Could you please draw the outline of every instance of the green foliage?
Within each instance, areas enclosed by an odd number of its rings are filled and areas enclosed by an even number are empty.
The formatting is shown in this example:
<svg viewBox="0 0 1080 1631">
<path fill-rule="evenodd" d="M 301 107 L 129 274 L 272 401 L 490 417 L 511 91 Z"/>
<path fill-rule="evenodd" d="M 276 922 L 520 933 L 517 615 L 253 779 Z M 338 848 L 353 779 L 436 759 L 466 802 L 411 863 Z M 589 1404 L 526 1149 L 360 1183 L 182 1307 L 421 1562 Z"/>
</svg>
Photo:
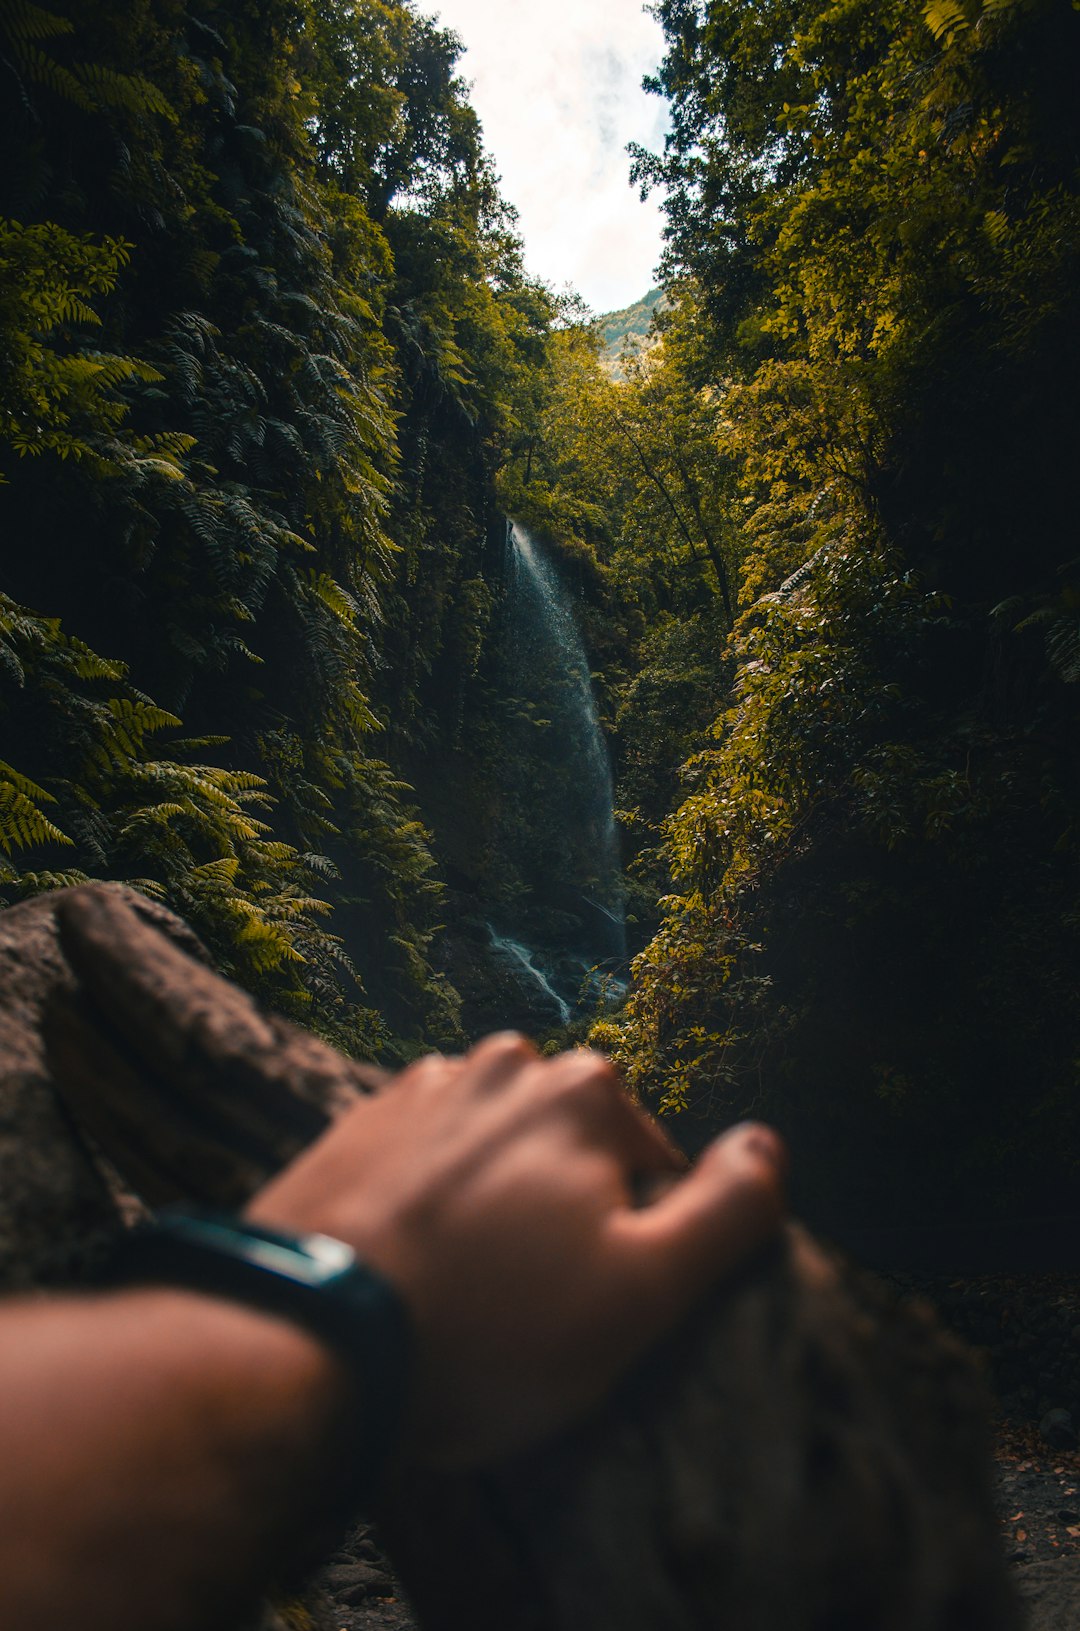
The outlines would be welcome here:
<svg viewBox="0 0 1080 1631">
<path fill-rule="evenodd" d="M 130 257 L 130 245 L 108 237 L 100 244 L 76 237 L 50 221 L 34 226 L 0 219 L 0 449 L 19 458 L 49 452 L 62 459 L 89 460 L 103 473 L 114 474 L 121 458 L 141 465 L 150 459 L 173 470 L 170 451 L 149 441 L 118 440 L 128 413 L 120 389 L 129 381 L 157 382 L 161 377 L 152 367 L 135 359 L 90 349 L 81 334 L 101 324 L 94 299 L 109 294 Z M 0 463 L 0 481 L 9 479 Z"/>
<path fill-rule="evenodd" d="M 714 1124 L 748 1113 L 772 1115 L 793 1135 L 806 1178 L 805 1200 L 826 1225 L 1063 1204 L 1076 1172 L 1076 786 L 1067 745 L 1077 729 L 1072 469 L 1079 426 L 1073 382 L 1080 355 L 1075 254 L 1078 187 L 1075 99 L 1067 87 L 1080 59 L 1080 16 L 1065 3 L 821 7 L 675 0 L 658 8 L 670 46 L 656 81 L 672 101 L 672 130 L 663 156 L 637 155 L 638 180 L 667 190 L 673 358 L 713 408 L 713 476 L 740 582 L 731 696 L 686 764 L 684 796 L 664 828 L 664 854 L 674 880 L 660 930 L 635 963 L 635 986 L 618 1035 L 602 1028 L 635 1085 L 667 1110 Z"/>
<path fill-rule="evenodd" d="M 502 204 L 456 69 L 457 41 L 402 2 L 138 5 L 0 0 L 0 121 L 8 160 L 0 187 L 0 523 L 13 545 L 5 561 L 3 853 L 10 895 L 85 873 L 129 878 L 190 916 L 226 966 L 280 1004 L 363 1050 L 400 1053 L 458 1036 L 454 993 L 430 963 L 440 899 L 431 843 L 398 766 L 421 736 L 436 756 L 460 723 L 464 691 L 477 670 L 493 597 L 483 558 L 495 463 L 514 424 L 513 396 L 545 331 L 551 305 L 523 276 L 512 219 Z M 454 716 L 440 720 L 447 664 L 463 675 Z"/>
<path fill-rule="evenodd" d="M 331 972 L 342 959 L 341 941 L 319 924 L 330 906 L 311 891 L 319 882 L 320 860 L 274 838 L 260 814 L 272 809 L 262 776 L 198 762 L 196 756 L 207 744 L 175 737 L 180 721 L 126 684 L 124 665 L 106 660 L 64 632 L 58 620 L 42 618 L 0 595 L 0 712 L 5 740 L 33 772 L 0 763 L 0 886 L 8 900 L 102 875 L 123 878 L 187 916 L 233 974 L 295 1014 L 357 1043 L 378 1046 L 385 1036 L 373 1013 L 345 1012 Z M 165 731 L 173 736 L 169 758 L 152 740 Z"/>
</svg>

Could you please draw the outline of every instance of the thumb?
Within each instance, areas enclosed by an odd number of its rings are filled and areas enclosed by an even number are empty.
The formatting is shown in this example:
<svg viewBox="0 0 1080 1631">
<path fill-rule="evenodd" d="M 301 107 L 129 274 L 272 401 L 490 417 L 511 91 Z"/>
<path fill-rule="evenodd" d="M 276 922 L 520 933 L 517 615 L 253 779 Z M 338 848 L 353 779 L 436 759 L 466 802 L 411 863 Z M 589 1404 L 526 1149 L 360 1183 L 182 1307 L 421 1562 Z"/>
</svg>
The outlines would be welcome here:
<svg viewBox="0 0 1080 1631">
<path fill-rule="evenodd" d="M 779 1135 L 760 1123 L 743 1123 L 710 1144 L 687 1175 L 668 1188 L 656 1202 L 638 1210 L 624 1209 L 611 1219 L 611 1229 L 660 1304 L 655 1311 L 661 1319 L 672 1318 L 772 1237 L 783 1218 L 787 1151 Z"/>
</svg>

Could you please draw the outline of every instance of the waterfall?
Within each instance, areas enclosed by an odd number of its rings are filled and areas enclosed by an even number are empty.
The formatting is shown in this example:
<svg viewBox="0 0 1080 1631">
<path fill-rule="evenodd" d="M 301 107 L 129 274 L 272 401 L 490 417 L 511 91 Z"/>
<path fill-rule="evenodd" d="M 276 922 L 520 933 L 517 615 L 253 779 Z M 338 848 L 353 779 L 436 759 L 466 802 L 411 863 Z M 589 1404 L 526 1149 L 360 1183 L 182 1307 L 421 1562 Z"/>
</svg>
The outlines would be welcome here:
<svg viewBox="0 0 1080 1631">
<path fill-rule="evenodd" d="M 613 780 L 607 747 L 599 722 L 587 656 L 570 597 L 551 560 L 524 527 L 513 521 L 509 526 L 508 596 L 514 644 L 524 665 L 527 653 L 543 681 L 544 693 L 551 706 L 552 719 L 537 721 L 555 732 L 562 776 L 572 790 L 565 818 L 579 829 L 574 833 L 580 876 L 574 883 L 583 936 L 599 959 L 623 963 L 626 956 L 625 906 L 622 892 L 619 839 L 613 812 Z M 563 886 L 571 880 L 552 880 Z"/>
<path fill-rule="evenodd" d="M 545 1000 L 551 1003 L 562 1025 L 568 1025 L 572 1016 L 572 1006 L 557 990 L 535 960 L 536 954 L 520 942 L 509 937 L 500 935 L 488 924 L 488 930 L 494 949 L 508 958 L 525 973 L 529 982 L 538 987 Z"/>
</svg>

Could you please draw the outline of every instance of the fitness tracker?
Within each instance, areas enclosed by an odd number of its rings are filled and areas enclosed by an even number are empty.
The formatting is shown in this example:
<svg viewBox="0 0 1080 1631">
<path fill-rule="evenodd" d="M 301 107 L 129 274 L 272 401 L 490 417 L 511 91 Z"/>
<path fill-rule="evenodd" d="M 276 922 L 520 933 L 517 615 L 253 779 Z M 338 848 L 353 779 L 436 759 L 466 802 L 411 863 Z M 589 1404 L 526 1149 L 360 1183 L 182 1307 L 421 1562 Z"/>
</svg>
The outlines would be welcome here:
<svg viewBox="0 0 1080 1631">
<path fill-rule="evenodd" d="M 359 1260 L 347 1244 L 322 1234 L 293 1234 L 248 1222 L 237 1216 L 194 1207 L 170 1207 L 122 1238 L 108 1274 L 110 1284 L 163 1283 L 233 1300 L 295 1322 L 332 1347 L 359 1379 L 360 1442 L 357 1447 L 363 1495 L 370 1496 L 377 1488 L 400 1429 L 408 1385 L 412 1344 L 408 1317 L 400 1296 L 389 1282 Z"/>
</svg>

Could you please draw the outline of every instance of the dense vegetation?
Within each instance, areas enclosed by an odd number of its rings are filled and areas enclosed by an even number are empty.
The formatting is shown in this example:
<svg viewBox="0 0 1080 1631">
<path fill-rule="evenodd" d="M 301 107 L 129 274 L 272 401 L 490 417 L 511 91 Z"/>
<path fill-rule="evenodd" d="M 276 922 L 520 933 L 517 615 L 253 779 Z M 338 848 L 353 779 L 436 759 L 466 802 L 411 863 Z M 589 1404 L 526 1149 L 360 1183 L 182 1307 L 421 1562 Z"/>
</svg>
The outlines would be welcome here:
<svg viewBox="0 0 1080 1631">
<path fill-rule="evenodd" d="M 517 244 L 454 68 L 458 42 L 404 4 L 359 0 L 120 4 L 0 0 L 0 100 L 6 161 L 0 187 L 0 521 L 2 534 L 0 881 L 8 898 L 91 874 L 127 878 L 189 916 L 230 970 L 290 1010 L 366 1049 L 457 1036 L 454 996 L 427 959 L 438 906 L 430 843 L 398 770 L 414 739 L 437 735 L 454 713 L 491 605 L 482 566 L 492 519 L 491 475 L 511 426 L 511 402 L 552 315 L 548 296 L 523 278 Z"/>
<path fill-rule="evenodd" d="M 676 1116 L 688 1135 L 753 1111 L 791 1132 L 818 1221 L 1060 1209 L 1077 1181 L 1079 570 L 1072 489 L 1079 444 L 1080 12 L 1067 0 L 816 0 L 659 0 L 669 50 L 655 81 L 673 116 L 665 153 L 636 155 L 637 180 L 664 192 L 669 226 L 664 292 L 604 331 L 530 281 L 455 67 L 457 42 L 403 0 L 0 1 L 0 113 L 8 162 L 0 182 L 0 885 L 7 900 L 86 874 L 130 879 L 186 914 L 238 978 L 350 1046 L 390 1056 L 461 1038 L 457 985 L 474 1023 L 509 1012 L 484 951 L 484 913 L 529 907 L 538 933 L 570 942 L 573 920 L 552 876 L 571 847 L 551 820 L 572 773 L 552 747 L 545 699 L 527 696 L 505 594 L 503 510 L 538 532 L 578 600 L 617 772 L 637 961 L 627 1008 L 594 1028 L 641 1093 Z"/>
<path fill-rule="evenodd" d="M 645 626 L 616 716 L 627 799 L 647 822 L 664 813 L 657 744 L 683 749 L 695 708 L 710 716 L 686 767 L 682 801 L 663 826 L 663 858 L 673 877 L 662 926 L 641 955 L 622 1032 L 603 1030 L 641 1090 L 708 1123 L 753 1111 L 774 1117 L 793 1134 L 817 1216 L 915 1220 L 953 1213 L 1045 1213 L 1070 1204 L 1077 1176 L 1078 895 L 1076 738 L 1080 643 L 1073 481 L 1080 446 L 1078 229 L 1080 14 L 1064 0 L 834 6 L 661 0 L 669 50 L 656 84 L 672 104 L 673 130 L 664 155 L 637 155 L 638 179 L 666 191 L 670 311 L 662 356 L 621 387 L 591 375 L 592 431 L 629 483 L 621 519 L 575 476 L 568 429 L 547 506 L 553 520 L 605 558 L 623 590 L 634 573 Z"/>
</svg>

